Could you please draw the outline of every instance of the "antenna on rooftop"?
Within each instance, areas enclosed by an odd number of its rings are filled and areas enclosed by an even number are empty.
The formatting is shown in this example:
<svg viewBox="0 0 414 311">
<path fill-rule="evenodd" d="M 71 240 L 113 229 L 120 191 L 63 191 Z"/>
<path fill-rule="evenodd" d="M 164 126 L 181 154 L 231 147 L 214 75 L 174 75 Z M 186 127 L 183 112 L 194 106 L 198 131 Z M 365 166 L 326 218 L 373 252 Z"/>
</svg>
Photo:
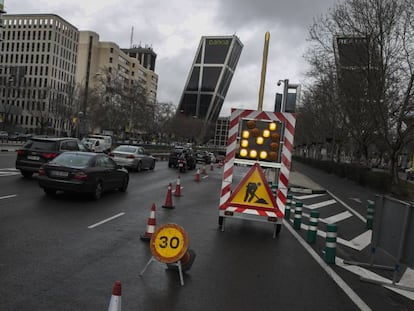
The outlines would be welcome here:
<svg viewBox="0 0 414 311">
<path fill-rule="evenodd" d="M 130 48 L 134 47 L 133 46 L 133 37 L 134 27 L 133 25 L 131 31 L 130 44 Z"/>
</svg>

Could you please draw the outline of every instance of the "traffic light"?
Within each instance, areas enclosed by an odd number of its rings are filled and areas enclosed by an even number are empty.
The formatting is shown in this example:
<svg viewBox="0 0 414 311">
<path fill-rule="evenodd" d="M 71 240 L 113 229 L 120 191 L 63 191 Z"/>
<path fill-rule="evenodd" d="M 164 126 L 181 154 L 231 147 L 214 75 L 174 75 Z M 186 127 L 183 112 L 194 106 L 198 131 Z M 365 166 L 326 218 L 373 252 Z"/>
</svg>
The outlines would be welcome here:
<svg viewBox="0 0 414 311">
<path fill-rule="evenodd" d="M 264 161 L 267 162 L 274 162 L 278 161 L 279 155 L 279 149 L 281 129 L 281 122 L 257 120 L 247 120 L 242 120 L 238 156 L 243 159 Z"/>
</svg>

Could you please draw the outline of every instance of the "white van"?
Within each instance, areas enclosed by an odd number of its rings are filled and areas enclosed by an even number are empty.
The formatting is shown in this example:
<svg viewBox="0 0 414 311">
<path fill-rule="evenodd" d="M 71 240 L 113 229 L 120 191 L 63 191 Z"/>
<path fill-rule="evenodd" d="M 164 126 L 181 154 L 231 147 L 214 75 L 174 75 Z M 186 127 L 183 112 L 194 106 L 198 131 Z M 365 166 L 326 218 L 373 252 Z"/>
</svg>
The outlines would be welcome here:
<svg viewBox="0 0 414 311">
<path fill-rule="evenodd" d="M 105 142 L 103 139 L 95 138 L 87 138 L 89 137 L 82 139 L 82 142 L 90 151 L 95 152 L 105 152 L 106 150 Z"/>
<path fill-rule="evenodd" d="M 87 138 L 103 140 L 104 142 L 104 147 L 103 145 L 104 150 L 103 151 L 107 152 L 111 151 L 112 145 L 112 137 L 107 135 L 95 134 L 89 134 L 87 137 Z"/>
</svg>

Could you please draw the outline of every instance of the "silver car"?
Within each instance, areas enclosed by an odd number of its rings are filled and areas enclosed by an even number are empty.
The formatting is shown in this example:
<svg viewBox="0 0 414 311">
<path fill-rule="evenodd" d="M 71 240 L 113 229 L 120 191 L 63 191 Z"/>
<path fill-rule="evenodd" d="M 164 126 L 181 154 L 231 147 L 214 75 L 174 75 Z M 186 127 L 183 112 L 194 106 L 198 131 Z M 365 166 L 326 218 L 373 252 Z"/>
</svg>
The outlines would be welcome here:
<svg viewBox="0 0 414 311">
<path fill-rule="evenodd" d="M 117 164 L 133 170 L 140 171 L 143 169 L 147 169 L 154 170 L 155 166 L 156 159 L 143 148 L 143 147 L 131 145 L 120 145 L 113 150 L 109 155 Z"/>
</svg>

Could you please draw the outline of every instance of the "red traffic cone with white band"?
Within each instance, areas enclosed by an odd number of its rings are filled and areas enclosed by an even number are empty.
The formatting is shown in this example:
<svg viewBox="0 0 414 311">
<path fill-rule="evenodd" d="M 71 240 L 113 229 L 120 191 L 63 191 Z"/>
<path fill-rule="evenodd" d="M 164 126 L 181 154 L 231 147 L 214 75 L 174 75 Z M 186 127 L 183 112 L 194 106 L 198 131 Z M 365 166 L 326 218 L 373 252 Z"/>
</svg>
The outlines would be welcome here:
<svg viewBox="0 0 414 311">
<path fill-rule="evenodd" d="M 113 288 L 110 303 L 108 309 L 108 311 L 121 311 L 121 283 L 120 281 L 116 281 Z"/>
<path fill-rule="evenodd" d="M 198 168 L 194 178 L 194 181 L 199 182 L 200 180 L 200 169 Z"/>
<path fill-rule="evenodd" d="M 173 209 L 176 207 L 173 205 L 172 198 L 172 190 L 171 183 L 169 183 L 167 194 L 165 202 L 165 204 L 161 207 L 169 209 Z"/>
<path fill-rule="evenodd" d="M 156 221 L 155 216 L 155 212 L 156 208 L 154 203 L 153 202 L 151 209 L 150 216 L 148 219 L 147 224 L 147 228 L 145 232 L 141 234 L 140 239 L 141 237 L 141 240 L 147 241 L 151 240 L 152 237 L 154 232 L 155 232 Z"/>
<path fill-rule="evenodd" d="M 178 176 L 176 184 L 175 193 L 174 191 L 174 196 L 179 197 L 181 196 L 181 189 L 180 180 L 180 176 Z"/>
</svg>

